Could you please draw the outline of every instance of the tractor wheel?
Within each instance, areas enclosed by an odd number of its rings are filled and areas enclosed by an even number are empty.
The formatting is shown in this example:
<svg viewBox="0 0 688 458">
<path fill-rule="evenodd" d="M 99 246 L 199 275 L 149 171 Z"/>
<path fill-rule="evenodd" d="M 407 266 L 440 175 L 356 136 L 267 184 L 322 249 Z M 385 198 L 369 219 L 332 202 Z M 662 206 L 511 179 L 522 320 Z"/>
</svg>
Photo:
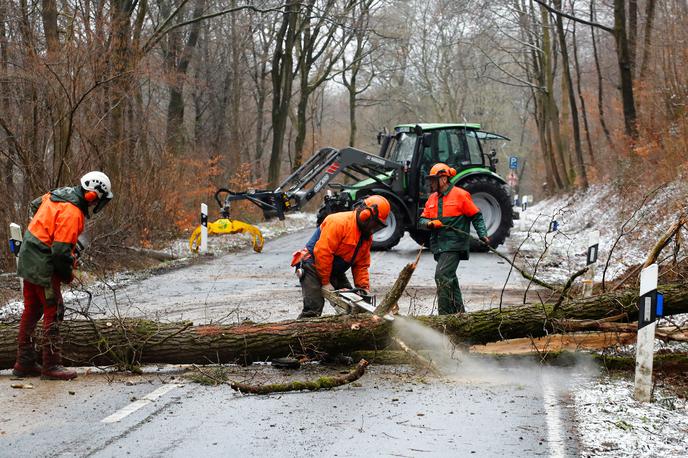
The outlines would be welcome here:
<svg viewBox="0 0 688 458">
<path fill-rule="evenodd" d="M 377 251 L 382 251 L 390 249 L 398 244 L 404 233 L 404 215 L 396 203 L 390 201 L 391 208 L 386 223 L 387 223 L 387 227 L 381 229 L 373 234 L 373 240 L 371 249 Z"/>
<path fill-rule="evenodd" d="M 508 187 L 491 176 L 486 174 L 469 177 L 459 185 L 471 194 L 473 201 L 480 209 L 484 219 L 488 235 L 491 240 L 490 245 L 495 248 L 502 244 L 509 235 L 513 224 L 513 217 Z M 471 251 L 487 251 L 487 248 L 476 240 L 471 239 Z M 471 234 L 477 238 L 476 230 L 471 226 Z"/>
</svg>

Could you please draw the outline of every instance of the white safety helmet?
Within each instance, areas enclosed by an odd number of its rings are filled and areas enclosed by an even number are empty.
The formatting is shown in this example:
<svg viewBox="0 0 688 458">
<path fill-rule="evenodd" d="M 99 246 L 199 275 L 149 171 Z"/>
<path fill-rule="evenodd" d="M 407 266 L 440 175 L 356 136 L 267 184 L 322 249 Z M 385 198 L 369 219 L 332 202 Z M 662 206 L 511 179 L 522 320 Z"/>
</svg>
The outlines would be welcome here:
<svg viewBox="0 0 688 458">
<path fill-rule="evenodd" d="M 112 192 L 111 182 L 107 175 L 99 171 L 92 171 L 82 176 L 80 181 L 83 189 L 88 192 L 89 191 L 95 192 L 98 196 L 98 202 L 96 206 L 93 210 L 94 214 L 99 212 L 114 196 Z"/>
</svg>

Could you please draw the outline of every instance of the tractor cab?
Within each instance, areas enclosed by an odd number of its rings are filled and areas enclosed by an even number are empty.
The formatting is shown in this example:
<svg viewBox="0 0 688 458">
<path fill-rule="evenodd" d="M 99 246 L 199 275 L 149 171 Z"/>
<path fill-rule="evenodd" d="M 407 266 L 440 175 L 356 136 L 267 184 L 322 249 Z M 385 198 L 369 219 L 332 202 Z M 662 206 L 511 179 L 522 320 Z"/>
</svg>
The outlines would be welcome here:
<svg viewBox="0 0 688 458">
<path fill-rule="evenodd" d="M 499 139 L 509 141 L 507 137 L 498 134 L 482 131 L 480 124 L 408 124 L 396 126 L 392 134 L 378 134 L 378 141 L 381 146 L 379 155 L 393 161 L 405 163 L 412 167 L 416 164 L 421 167 L 439 162 L 447 163 L 459 171 L 473 167 L 489 168 L 492 172 L 496 172 L 496 153 L 493 149 L 488 153 L 483 148 L 482 141 Z"/>
</svg>

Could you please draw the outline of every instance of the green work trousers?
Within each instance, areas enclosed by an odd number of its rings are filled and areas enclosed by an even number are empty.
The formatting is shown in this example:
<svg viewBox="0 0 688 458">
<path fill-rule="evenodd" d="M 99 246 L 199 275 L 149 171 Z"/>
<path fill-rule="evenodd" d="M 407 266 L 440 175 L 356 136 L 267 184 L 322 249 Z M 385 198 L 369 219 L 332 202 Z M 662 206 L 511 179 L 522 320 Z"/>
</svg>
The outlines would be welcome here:
<svg viewBox="0 0 688 458">
<path fill-rule="evenodd" d="M 304 308 L 298 318 L 300 319 L 321 316 L 324 306 L 324 298 L 321 291 L 322 283 L 318 274 L 312 263 L 307 263 L 303 265 L 303 274 L 300 280 L 302 291 Z M 350 289 L 353 287 L 344 273 L 332 273 L 330 277 L 330 283 L 336 289 Z"/>
<path fill-rule="evenodd" d="M 462 296 L 456 272 L 461 258 L 461 253 L 457 251 L 446 251 L 433 255 L 437 262 L 435 274 L 435 281 L 437 286 L 438 306 L 438 311 L 439 315 L 461 313 L 465 312 Z"/>
</svg>

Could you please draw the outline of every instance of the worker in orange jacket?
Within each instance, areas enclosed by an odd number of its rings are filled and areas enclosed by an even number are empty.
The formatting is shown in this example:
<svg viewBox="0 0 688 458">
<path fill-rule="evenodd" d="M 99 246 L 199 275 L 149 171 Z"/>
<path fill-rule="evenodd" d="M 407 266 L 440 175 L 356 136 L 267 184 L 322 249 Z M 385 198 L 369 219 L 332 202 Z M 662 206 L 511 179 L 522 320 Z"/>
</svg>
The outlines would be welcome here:
<svg viewBox="0 0 688 458">
<path fill-rule="evenodd" d="M 61 283 L 72 282 L 75 263 L 75 250 L 79 235 L 83 232 L 85 219 L 89 217 L 88 209 L 93 206 L 93 213 L 98 213 L 113 197 L 110 180 L 104 173 L 95 171 L 82 176 L 80 186 L 59 188 L 36 199 L 30 204 L 33 214 L 18 255 L 18 274 L 23 280 L 24 309 L 19 326 L 17 357 L 13 370 L 14 376 L 23 377 L 41 375 L 43 379 L 66 380 L 75 378 L 77 372 L 63 368 L 61 354 L 62 342 L 59 331 L 59 325 L 64 316 L 64 306 L 61 293 Z M 43 321 L 42 367 L 36 361 L 37 357 L 33 339 L 34 330 L 42 315 Z"/>
<path fill-rule="evenodd" d="M 351 267 L 355 286 L 366 291 L 370 288 L 369 279 L 370 253 L 373 233 L 386 226 L 385 222 L 390 212 L 390 205 L 386 198 L 378 195 L 372 195 L 364 200 L 352 211 L 335 213 L 328 215 L 307 243 L 305 249 L 297 253 L 292 265 L 299 265 L 304 307 L 298 319 L 321 316 L 324 305 L 324 299 L 321 288 L 332 290 L 339 289 L 349 289 L 353 287 L 344 273 Z"/>
<path fill-rule="evenodd" d="M 470 224 L 474 227 L 481 241 L 486 244 L 490 243 L 482 214 L 469 193 L 455 184 L 456 170 L 443 163 L 437 163 L 431 169 L 427 179 L 432 193 L 426 203 L 418 225 L 420 229 L 427 229 L 431 231 L 430 240 L 430 248 L 437 263 L 435 274 L 438 300 L 438 311 L 440 315 L 466 312 L 456 272 L 461 259 L 468 259 Z"/>
</svg>

